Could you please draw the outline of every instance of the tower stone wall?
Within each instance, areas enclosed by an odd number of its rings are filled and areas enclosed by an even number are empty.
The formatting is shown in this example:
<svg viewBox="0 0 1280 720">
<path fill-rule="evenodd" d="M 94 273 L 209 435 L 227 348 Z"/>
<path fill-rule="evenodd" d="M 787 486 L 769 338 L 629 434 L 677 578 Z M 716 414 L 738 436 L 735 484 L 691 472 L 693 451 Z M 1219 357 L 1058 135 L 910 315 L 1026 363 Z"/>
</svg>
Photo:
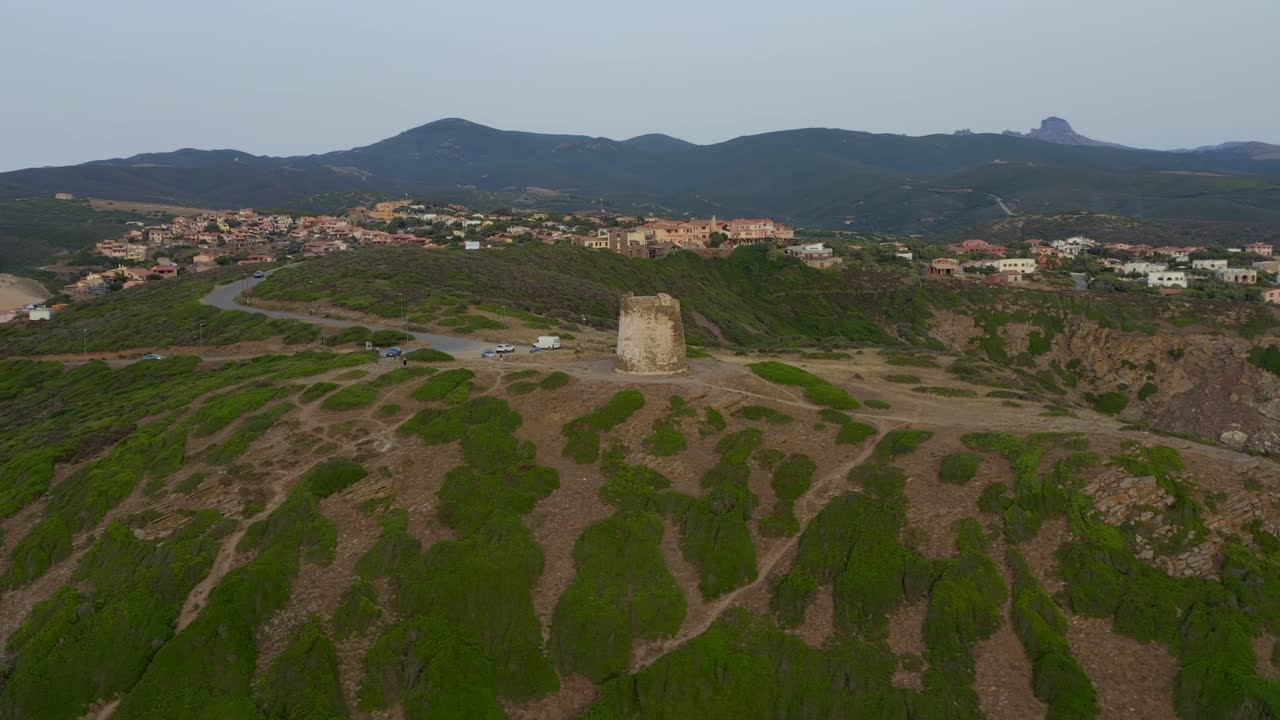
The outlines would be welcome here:
<svg viewBox="0 0 1280 720">
<path fill-rule="evenodd" d="M 666 293 L 655 296 L 636 296 L 629 294 L 623 298 L 619 321 L 615 371 L 619 373 L 638 375 L 668 375 L 688 373 L 688 365 L 684 334 L 679 301 Z"/>
</svg>

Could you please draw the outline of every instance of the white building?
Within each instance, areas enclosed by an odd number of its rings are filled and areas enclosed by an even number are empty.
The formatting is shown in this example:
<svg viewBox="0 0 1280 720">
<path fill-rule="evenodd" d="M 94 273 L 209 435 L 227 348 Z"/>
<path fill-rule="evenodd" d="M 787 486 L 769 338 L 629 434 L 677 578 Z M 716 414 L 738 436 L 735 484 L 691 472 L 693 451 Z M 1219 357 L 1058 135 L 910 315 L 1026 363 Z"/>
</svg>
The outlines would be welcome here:
<svg viewBox="0 0 1280 720">
<path fill-rule="evenodd" d="M 1199 270 L 1211 270 L 1209 271 L 1224 269 L 1228 268 L 1228 261 L 1225 259 L 1200 259 L 1192 261 L 1192 268 Z"/>
<path fill-rule="evenodd" d="M 1152 287 L 1175 287 L 1186 288 L 1188 285 L 1185 271 L 1175 271 L 1161 270 L 1151 272 L 1147 274 L 1147 284 Z"/>
<path fill-rule="evenodd" d="M 1080 236 L 1076 236 L 1062 240 L 1051 241 L 1049 246 L 1059 251 L 1064 255 L 1070 257 L 1074 257 L 1086 250 L 1097 245 L 1097 242 L 1091 239 Z"/>
<path fill-rule="evenodd" d="M 1245 284 L 1256 284 L 1257 280 L 1257 271 L 1252 269 L 1238 268 L 1225 268 L 1214 271 L 1214 276 L 1218 279 L 1228 283 Z"/>
<path fill-rule="evenodd" d="M 28 319 L 33 321 L 40 320 L 52 320 L 56 315 L 56 310 L 53 308 L 45 306 L 38 306 L 28 311 Z"/>
<path fill-rule="evenodd" d="M 1168 270 L 1168 263 L 1138 262 L 1130 262 L 1123 264 L 1120 268 L 1121 274 L 1128 275 L 1148 275 L 1161 272 Z"/>
<path fill-rule="evenodd" d="M 784 249 L 785 254 L 795 257 L 811 267 L 822 268 L 840 264 L 841 259 L 834 256 L 834 249 L 826 247 L 823 243 L 814 243 L 789 246 Z"/>
</svg>

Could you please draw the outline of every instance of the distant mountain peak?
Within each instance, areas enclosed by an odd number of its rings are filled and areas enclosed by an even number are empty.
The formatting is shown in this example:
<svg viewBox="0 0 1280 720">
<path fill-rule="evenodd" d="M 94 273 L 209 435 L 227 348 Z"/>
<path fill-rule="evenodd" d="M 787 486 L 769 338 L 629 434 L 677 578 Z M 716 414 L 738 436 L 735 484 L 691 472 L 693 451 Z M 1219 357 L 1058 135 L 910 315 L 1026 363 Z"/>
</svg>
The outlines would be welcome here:
<svg viewBox="0 0 1280 720">
<path fill-rule="evenodd" d="M 1026 133 L 1021 133 L 1014 131 L 1005 131 L 1004 134 L 1008 136 L 1026 138 L 1055 144 L 1071 146 L 1104 147 L 1130 149 L 1122 145 L 1092 139 L 1077 132 L 1066 119 L 1056 116 L 1050 116 L 1043 120 L 1038 128 L 1033 129 Z"/>
</svg>

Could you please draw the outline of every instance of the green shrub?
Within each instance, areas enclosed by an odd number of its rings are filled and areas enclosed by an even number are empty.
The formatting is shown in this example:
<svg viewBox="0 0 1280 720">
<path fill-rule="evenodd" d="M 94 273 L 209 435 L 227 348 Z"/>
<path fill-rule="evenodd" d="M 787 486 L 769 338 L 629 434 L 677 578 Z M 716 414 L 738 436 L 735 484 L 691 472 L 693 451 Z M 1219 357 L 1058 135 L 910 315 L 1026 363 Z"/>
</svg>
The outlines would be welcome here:
<svg viewBox="0 0 1280 720">
<path fill-rule="evenodd" d="M 672 636 L 679 630 L 687 610 L 683 594 L 665 563 L 660 546 L 664 530 L 661 520 L 654 512 L 622 511 L 586 529 L 573 548 L 577 574 L 558 602 L 552 617 L 549 646 L 550 655 L 564 671 L 581 673 L 596 682 L 602 682 L 625 671 L 630 662 L 634 638 L 653 639 Z"/>
<path fill-rule="evenodd" d="M 825 380 L 800 368 L 775 361 L 766 361 L 749 364 L 748 367 L 759 377 L 778 384 L 803 387 L 805 391 L 805 397 L 816 404 L 839 409 L 856 409 L 860 404 L 845 391 L 832 385 Z"/>
<path fill-rule="evenodd" d="M 281 403 L 262 413 L 250 417 L 243 421 L 223 444 L 210 448 L 205 456 L 207 461 L 214 464 L 227 464 L 236 460 L 246 452 L 252 444 L 262 437 L 275 423 L 279 418 L 296 408 L 291 403 Z"/>
<path fill-rule="evenodd" d="M 651 433 L 645 437 L 642 444 L 650 454 L 660 457 L 674 456 L 687 448 L 687 441 L 685 437 L 671 421 L 660 421 L 655 424 Z"/>
<path fill-rule="evenodd" d="M 1250 352 L 1248 358 L 1251 363 L 1265 371 L 1275 374 L 1280 375 L 1280 345 L 1271 344 L 1266 347 L 1259 345 L 1253 348 Z"/>
<path fill-rule="evenodd" d="M 322 499 L 346 488 L 367 476 L 367 470 L 357 462 L 341 458 L 331 458 L 311 468 L 303 477 L 301 481 L 306 487 L 307 491 L 316 497 Z"/>
<path fill-rule="evenodd" d="M 340 640 L 365 633 L 370 630 L 383 614 L 378 604 L 377 588 L 367 579 L 358 576 L 344 593 L 340 604 L 333 614 L 332 624 L 335 637 Z"/>
<path fill-rule="evenodd" d="M 838 425 L 843 425 L 853 421 L 849 414 L 830 408 L 823 408 L 819 413 L 819 418 L 823 421 Z"/>
<path fill-rule="evenodd" d="M 1114 415 L 1121 413 L 1127 406 L 1129 402 L 1129 398 L 1121 392 L 1110 391 L 1096 396 L 1092 396 L 1091 400 L 1094 410 L 1100 413 Z"/>
<path fill-rule="evenodd" d="M 318 399 L 331 392 L 339 387 L 338 383 L 328 382 L 317 382 L 306 387 L 299 395 L 299 401 L 305 403 L 313 402 Z"/>
<path fill-rule="evenodd" d="M 947 455 L 942 459 L 939 470 L 939 480 L 945 483 L 957 485 L 965 485 L 976 476 L 982 457 L 974 453 L 964 452 L 958 452 Z"/>
<path fill-rule="evenodd" d="M 727 422 L 721 413 L 714 408 L 706 407 L 704 410 L 704 420 L 699 427 L 699 434 L 704 437 L 721 432 L 727 428 Z"/>
<path fill-rule="evenodd" d="M 438 362 L 452 362 L 456 359 L 451 355 L 442 351 L 430 348 L 421 348 L 404 353 L 404 357 L 411 361 L 431 363 Z"/>
<path fill-rule="evenodd" d="M 511 384 L 507 386 L 508 393 L 515 396 L 525 395 L 533 392 L 539 389 L 539 385 L 537 382 L 519 381 Z"/>
<path fill-rule="evenodd" d="M 209 399 L 196 410 L 190 421 L 192 435 L 196 437 L 208 436 L 224 428 L 243 415 L 261 408 L 278 394 L 278 389 L 270 385 L 255 384 L 247 388 L 231 392 Z"/>
<path fill-rule="evenodd" d="M 411 335 L 403 331 L 391 329 L 383 329 L 372 332 L 368 339 L 368 341 L 373 343 L 375 347 L 387 347 L 402 343 L 412 339 Z"/>
<path fill-rule="evenodd" d="M 760 467 L 767 470 L 773 470 L 786 456 L 785 452 L 776 448 L 761 448 L 755 455 L 755 460 Z"/>
<path fill-rule="evenodd" d="M 398 414 L 402 411 L 402 407 L 398 404 L 390 403 L 379 407 L 376 415 L 380 418 L 389 418 Z"/>
<path fill-rule="evenodd" d="M 891 405 L 887 402 L 879 399 L 864 400 L 864 405 L 869 408 L 878 409 L 890 409 Z"/>
<path fill-rule="evenodd" d="M 362 344 L 368 340 L 371 332 L 367 327 L 358 325 L 341 329 L 337 332 L 325 338 L 324 344 L 332 346 L 356 343 Z"/>
<path fill-rule="evenodd" d="M 78 718 L 84 716 L 92 704 L 129 691 L 143 674 L 156 651 L 156 644 L 167 640 L 189 591 L 208 573 L 219 550 L 221 537 L 230 529 L 213 511 L 204 511 L 167 537 L 142 541 L 120 522 L 110 523 L 75 568 L 69 583 L 35 605 L 9 639 L 5 684 L 0 689 L 0 716 L 7 718 Z"/>
<path fill-rule="evenodd" d="M 555 390 L 568 385 L 571 379 L 569 375 L 560 371 L 554 371 L 537 383 L 542 390 Z"/>
<path fill-rule="evenodd" d="M 1008 564 L 1013 574 L 1012 604 L 1011 615 L 1013 626 L 1032 665 L 1032 686 L 1036 696 L 1048 705 L 1047 718 L 1058 720 L 1090 720 L 1098 715 L 1099 710 L 1094 686 L 1075 658 L 1071 656 L 1066 634 L 1067 622 L 1058 607 L 1038 581 L 1023 557 L 1010 547 L 1008 551 Z"/>
<path fill-rule="evenodd" d="M 412 366 L 410 367 L 402 367 L 393 369 L 373 379 L 368 385 L 375 388 L 381 388 L 393 386 L 417 378 L 434 374 L 437 369 L 430 367 L 422 367 Z"/>
<path fill-rule="evenodd" d="M 1153 383 L 1149 382 L 1145 382 L 1138 391 L 1138 398 L 1140 401 L 1144 401 L 1153 395 L 1159 392 L 1159 387 Z"/>
<path fill-rule="evenodd" d="M 434 376 L 425 383 L 414 390 L 412 394 L 413 399 L 423 402 L 428 402 L 445 399 L 460 387 L 464 386 L 468 388 L 467 392 L 469 393 L 470 384 L 475 376 L 474 372 L 463 367 L 442 372 Z"/>
<path fill-rule="evenodd" d="M 873 436 L 877 433 L 877 429 L 869 424 L 856 421 L 851 421 L 842 425 L 836 436 L 835 441 L 838 444 L 856 444 Z"/>
<path fill-rule="evenodd" d="M 349 718 L 349 713 L 343 696 L 339 675 L 339 660 L 333 643 L 327 636 L 319 619 L 312 618 L 292 635 L 285 649 L 268 668 L 257 689 L 256 698 L 265 718 L 319 718 L 334 719 Z"/>
<path fill-rule="evenodd" d="M 978 396 L 976 392 L 968 389 L 932 386 L 920 386 L 913 388 L 913 392 L 935 395 L 945 397 L 974 398 Z"/>
<path fill-rule="evenodd" d="M 377 388 L 367 383 L 360 383 L 346 386 L 325 398 L 320 407 L 324 410 L 338 412 L 348 411 L 363 408 L 371 405 L 376 402 L 380 395 Z"/>
<path fill-rule="evenodd" d="M 923 381 L 919 376 L 910 374 L 891 374 L 883 376 L 883 379 L 892 383 L 917 385 Z"/>
<path fill-rule="evenodd" d="M 886 432 L 874 449 L 874 457 L 883 460 L 887 460 L 913 452 L 924 442 L 933 437 L 933 433 L 928 431 L 907 429 L 899 429 Z"/>
<path fill-rule="evenodd" d="M 794 418 L 774 408 L 758 405 L 748 405 L 738 409 L 732 414 L 736 417 L 741 417 L 750 420 L 764 420 L 770 424 L 781 425 L 790 423 Z"/>
<path fill-rule="evenodd" d="M 563 426 L 562 434 L 568 439 L 562 454 L 580 464 L 593 463 L 599 458 L 600 434 L 608 431 L 619 425 L 644 406 L 646 398 L 637 390 L 622 390 L 615 394 L 607 403 L 588 414 L 570 421 Z"/>
<path fill-rule="evenodd" d="M 842 410 L 857 409 L 861 404 L 843 389 L 830 385 L 816 385 L 805 388 L 804 396 L 816 404 Z"/>
</svg>

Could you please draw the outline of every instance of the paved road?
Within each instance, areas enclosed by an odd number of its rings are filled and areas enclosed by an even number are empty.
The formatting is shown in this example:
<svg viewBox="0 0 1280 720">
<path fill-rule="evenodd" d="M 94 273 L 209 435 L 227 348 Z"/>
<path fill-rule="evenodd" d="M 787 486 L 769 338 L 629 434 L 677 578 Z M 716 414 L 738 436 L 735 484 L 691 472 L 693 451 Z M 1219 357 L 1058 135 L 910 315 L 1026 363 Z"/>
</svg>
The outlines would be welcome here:
<svg viewBox="0 0 1280 720">
<path fill-rule="evenodd" d="M 327 327 L 343 328 L 362 325 L 372 330 L 391 329 L 404 331 L 402 328 L 385 325 L 375 325 L 282 311 L 262 309 L 244 305 L 238 301 L 238 295 L 265 279 L 246 279 L 218 287 L 201 299 L 201 303 L 225 310 L 238 310 L 260 314 L 273 318 L 293 319 Z M 439 350 L 455 354 L 479 353 L 485 349 L 492 349 L 493 344 L 471 339 L 426 333 L 406 331 L 417 340 Z M 266 277 L 282 268 L 265 271 Z"/>
</svg>

